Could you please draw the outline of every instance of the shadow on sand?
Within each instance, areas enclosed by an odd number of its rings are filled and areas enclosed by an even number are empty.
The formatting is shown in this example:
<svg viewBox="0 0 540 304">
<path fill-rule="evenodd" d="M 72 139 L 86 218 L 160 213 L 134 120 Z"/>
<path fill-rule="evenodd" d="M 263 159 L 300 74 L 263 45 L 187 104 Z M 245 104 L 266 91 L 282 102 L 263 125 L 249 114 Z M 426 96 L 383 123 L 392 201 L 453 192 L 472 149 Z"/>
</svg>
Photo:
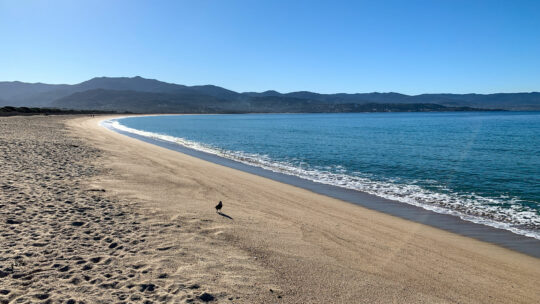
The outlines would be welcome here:
<svg viewBox="0 0 540 304">
<path fill-rule="evenodd" d="M 218 214 L 229 219 L 233 220 L 233 218 L 226 214 L 221 212 L 217 212 Z"/>
</svg>

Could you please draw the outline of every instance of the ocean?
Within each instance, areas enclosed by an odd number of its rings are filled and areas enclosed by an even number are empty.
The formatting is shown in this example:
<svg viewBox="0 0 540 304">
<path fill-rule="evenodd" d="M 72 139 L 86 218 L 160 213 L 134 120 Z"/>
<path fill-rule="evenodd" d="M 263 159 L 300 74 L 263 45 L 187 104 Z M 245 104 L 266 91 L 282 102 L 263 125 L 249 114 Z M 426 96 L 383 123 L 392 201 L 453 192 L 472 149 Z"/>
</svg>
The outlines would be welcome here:
<svg viewBox="0 0 540 304">
<path fill-rule="evenodd" d="M 128 117 L 105 122 L 118 130 L 173 143 L 254 166 L 320 183 L 356 190 L 440 213 L 453 215 L 469 221 L 511 231 L 518 234 L 540 239 L 540 112 L 454 112 L 450 113 L 350 113 L 328 114 L 256 114 L 234 115 L 180 115 Z"/>
</svg>

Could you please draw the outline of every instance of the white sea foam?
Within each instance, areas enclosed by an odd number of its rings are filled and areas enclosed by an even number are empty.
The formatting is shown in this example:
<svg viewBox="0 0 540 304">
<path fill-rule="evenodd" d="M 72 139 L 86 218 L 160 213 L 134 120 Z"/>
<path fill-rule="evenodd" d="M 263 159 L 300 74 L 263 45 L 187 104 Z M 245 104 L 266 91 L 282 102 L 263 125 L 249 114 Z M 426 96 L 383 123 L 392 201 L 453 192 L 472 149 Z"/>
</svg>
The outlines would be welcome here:
<svg viewBox="0 0 540 304">
<path fill-rule="evenodd" d="M 275 161 L 266 155 L 252 154 L 239 151 L 232 151 L 226 150 L 177 137 L 134 129 L 121 124 L 117 119 L 103 121 L 102 125 L 121 131 L 163 141 L 175 143 L 188 148 L 208 153 L 272 171 L 295 176 L 319 183 L 337 186 L 360 191 L 392 200 L 417 206 L 435 212 L 457 216 L 464 220 L 510 231 L 514 233 L 540 239 L 540 218 L 533 209 L 513 204 L 511 208 L 503 208 L 502 204 L 512 203 L 513 201 L 482 197 L 473 193 L 465 195 L 453 193 L 441 186 L 441 192 L 430 191 L 419 186 L 414 183 L 404 184 L 389 180 L 385 181 L 375 180 L 359 173 L 354 175 L 328 171 L 344 172 L 343 168 L 325 168 L 326 170 L 311 169 L 307 164 L 295 165 L 285 162 Z M 436 185 L 436 180 L 430 182 Z"/>
</svg>

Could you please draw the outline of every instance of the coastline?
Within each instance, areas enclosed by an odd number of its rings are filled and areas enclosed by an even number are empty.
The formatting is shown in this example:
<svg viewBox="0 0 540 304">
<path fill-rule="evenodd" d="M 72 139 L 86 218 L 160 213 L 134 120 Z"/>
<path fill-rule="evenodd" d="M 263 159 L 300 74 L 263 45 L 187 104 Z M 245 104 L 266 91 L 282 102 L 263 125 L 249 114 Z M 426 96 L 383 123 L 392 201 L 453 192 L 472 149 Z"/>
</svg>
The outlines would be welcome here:
<svg viewBox="0 0 540 304">
<path fill-rule="evenodd" d="M 287 303 L 317 303 L 325 301 L 342 302 L 429 302 L 510 302 L 533 303 L 539 300 L 535 280 L 540 274 L 540 263 L 538 259 L 489 243 L 480 241 L 348 203 L 283 183 L 212 163 L 122 135 L 98 126 L 103 117 L 93 118 L 78 118 L 68 121 L 69 128 L 77 136 L 102 149 L 107 156 L 104 164 L 113 174 L 100 181 L 99 185 L 123 197 L 135 198 L 173 218 L 180 216 L 211 220 L 214 227 L 210 231 L 226 238 L 233 247 L 249 253 L 258 265 L 271 272 L 275 291 L 284 296 L 280 301 Z M 217 216 L 212 206 L 219 200 L 224 200 L 224 211 L 230 218 Z M 229 254 L 228 249 L 222 247 L 224 256 Z"/>
<path fill-rule="evenodd" d="M 73 135 L 65 125 L 72 119 L 89 119 L 81 116 L 17 116 L 0 118 L 0 213 L 0 303 L 147 303 L 183 303 L 215 301 L 233 303 L 268 303 L 277 298 L 268 289 L 280 290 L 270 280 L 270 273 L 258 264 L 244 251 L 231 245 L 212 220 L 195 215 L 177 214 L 173 217 L 135 197 L 116 194 L 111 181 L 117 174 L 107 168 L 110 152 L 93 145 L 92 141 Z M 223 251 L 227 253 L 226 259 L 221 258 Z"/>
<path fill-rule="evenodd" d="M 440 213 L 417 206 L 395 201 L 359 191 L 317 182 L 251 165 L 210 153 L 194 149 L 178 144 L 129 132 L 114 128 L 111 124 L 104 125 L 102 122 L 102 126 L 121 134 L 149 143 L 220 165 L 294 186 L 319 194 L 327 196 L 346 202 L 361 206 L 405 219 L 424 224 L 447 231 L 491 243 L 539 258 L 540 258 L 540 240 L 504 229 L 462 219 L 455 215 Z M 124 118 L 129 116 L 121 116 Z"/>
</svg>

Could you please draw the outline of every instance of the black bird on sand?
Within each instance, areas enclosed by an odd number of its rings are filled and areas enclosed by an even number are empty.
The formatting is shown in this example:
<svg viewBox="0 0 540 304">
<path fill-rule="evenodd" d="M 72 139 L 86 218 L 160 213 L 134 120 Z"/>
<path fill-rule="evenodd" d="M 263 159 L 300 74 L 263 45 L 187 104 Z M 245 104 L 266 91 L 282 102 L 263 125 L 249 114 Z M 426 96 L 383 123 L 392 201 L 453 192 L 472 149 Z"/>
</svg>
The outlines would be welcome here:
<svg viewBox="0 0 540 304">
<path fill-rule="evenodd" d="M 222 201 L 219 201 L 219 202 L 215 207 L 218 213 L 219 211 L 220 213 L 221 208 L 222 210 L 223 205 Z"/>
</svg>

